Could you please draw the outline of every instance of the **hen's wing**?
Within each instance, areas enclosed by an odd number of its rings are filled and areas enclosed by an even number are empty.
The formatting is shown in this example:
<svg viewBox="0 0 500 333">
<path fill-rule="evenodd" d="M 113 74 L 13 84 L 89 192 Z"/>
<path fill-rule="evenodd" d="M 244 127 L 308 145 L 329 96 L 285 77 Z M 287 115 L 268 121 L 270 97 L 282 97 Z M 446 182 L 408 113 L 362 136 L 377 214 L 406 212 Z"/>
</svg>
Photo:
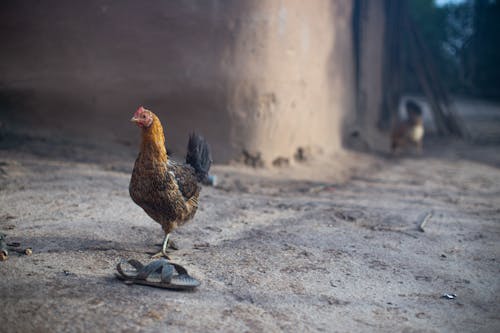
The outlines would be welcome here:
<svg viewBox="0 0 500 333">
<path fill-rule="evenodd" d="M 198 195 L 200 190 L 195 172 L 195 171 L 191 166 L 183 164 L 178 163 L 174 161 L 168 160 L 168 170 L 169 174 L 173 177 L 177 184 L 182 195 L 186 201 Z"/>
</svg>

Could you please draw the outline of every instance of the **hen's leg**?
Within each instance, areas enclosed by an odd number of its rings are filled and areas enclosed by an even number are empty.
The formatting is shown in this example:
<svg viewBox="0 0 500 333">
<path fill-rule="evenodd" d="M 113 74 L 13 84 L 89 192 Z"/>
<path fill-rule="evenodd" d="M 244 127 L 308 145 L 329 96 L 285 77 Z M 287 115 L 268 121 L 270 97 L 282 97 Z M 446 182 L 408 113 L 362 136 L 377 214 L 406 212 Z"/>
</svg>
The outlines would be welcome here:
<svg viewBox="0 0 500 333">
<path fill-rule="evenodd" d="M 168 248 L 172 250 L 179 250 L 180 248 L 177 244 L 173 239 L 169 238 L 168 243 Z M 164 244 L 162 243 L 158 243 L 154 245 L 160 247 Z"/>
<path fill-rule="evenodd" d="M 151 257 L 154 259 L 164 257 L 168 259 L 170 259 L 166 251 L 170 234 L 169 232 L 167 235 L 166 233 L 162 246 L 162 250 L 156 254 Z"/>
</svg>

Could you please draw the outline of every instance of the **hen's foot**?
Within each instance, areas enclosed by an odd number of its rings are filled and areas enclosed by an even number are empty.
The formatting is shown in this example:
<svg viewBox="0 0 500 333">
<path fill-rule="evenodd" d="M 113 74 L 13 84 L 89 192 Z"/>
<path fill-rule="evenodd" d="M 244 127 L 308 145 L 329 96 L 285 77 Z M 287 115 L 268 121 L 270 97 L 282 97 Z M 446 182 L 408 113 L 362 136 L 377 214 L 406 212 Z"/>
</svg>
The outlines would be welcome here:
<svg viewBox="0 0 500 333">
<path fill-rule="evenodd" d="M 151 256 L 151 259 L 154 259 L 165 258 L 169 260 L 171 260 L 170 256 L 165 252 L 163 251 L 161 251 Z"/>
</svg>

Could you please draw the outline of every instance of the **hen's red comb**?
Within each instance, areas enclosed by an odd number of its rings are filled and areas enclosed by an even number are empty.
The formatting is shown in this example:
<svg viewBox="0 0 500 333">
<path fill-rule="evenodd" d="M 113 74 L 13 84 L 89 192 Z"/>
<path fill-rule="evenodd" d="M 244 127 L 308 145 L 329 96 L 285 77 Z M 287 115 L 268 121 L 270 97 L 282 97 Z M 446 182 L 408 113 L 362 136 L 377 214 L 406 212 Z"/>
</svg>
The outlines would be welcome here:
<svg viewBox="0 0 500 333">
<path fill-rule="evenodd" d="M 134 117 L 139 117 L 145 110 L 143 106 L 140 106 L 134 114 Z"/>
</svg>

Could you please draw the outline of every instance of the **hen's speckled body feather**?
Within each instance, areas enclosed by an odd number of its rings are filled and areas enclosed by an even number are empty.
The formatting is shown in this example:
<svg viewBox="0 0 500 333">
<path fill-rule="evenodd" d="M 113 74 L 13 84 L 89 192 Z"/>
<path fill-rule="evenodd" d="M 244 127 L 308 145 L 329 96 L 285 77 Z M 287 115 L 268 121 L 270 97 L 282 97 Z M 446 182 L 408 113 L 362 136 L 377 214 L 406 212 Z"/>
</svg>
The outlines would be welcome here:
<svg viewBox="0 0 500 333">
<path fill-rule="evenodd" d="M 179 225 L 183 224 L 189 220 L 195 215 L 198 205 L 198 197 L 201 189 L 198 183 L 195 169 L 189 165 L 176 163 L 168 159 L 163 131 L 160 120 L 153 114 L 153 122 L 150 127 L 142 129 L 142 137 L 141 150 L 135 162 L 129 188 L 130 195 L 134 202 L 142 208 L 150 217 L 161 225 L 166 235 Z"/>
</svg>

